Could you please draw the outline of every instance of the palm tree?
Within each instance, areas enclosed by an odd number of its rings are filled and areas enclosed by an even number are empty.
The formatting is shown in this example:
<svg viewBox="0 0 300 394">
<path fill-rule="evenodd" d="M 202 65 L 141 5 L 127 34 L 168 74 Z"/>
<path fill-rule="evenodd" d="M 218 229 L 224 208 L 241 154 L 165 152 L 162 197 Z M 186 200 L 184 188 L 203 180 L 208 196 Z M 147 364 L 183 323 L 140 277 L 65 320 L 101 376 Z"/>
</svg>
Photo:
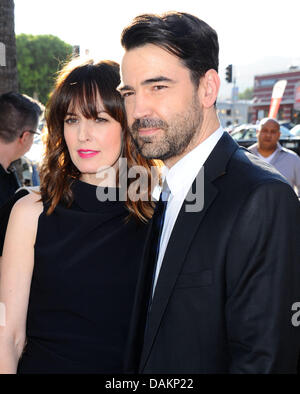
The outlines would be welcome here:
<svg viewBox="0 0 300 394">
<path fill-rule="evenodd" d="M 0 0 L 0 94 L 13 90 L 14 91 L 18 90 L 17 66 L 16 55 L 16 44 L 14 28 L 14 0 Z"/>
</svg>

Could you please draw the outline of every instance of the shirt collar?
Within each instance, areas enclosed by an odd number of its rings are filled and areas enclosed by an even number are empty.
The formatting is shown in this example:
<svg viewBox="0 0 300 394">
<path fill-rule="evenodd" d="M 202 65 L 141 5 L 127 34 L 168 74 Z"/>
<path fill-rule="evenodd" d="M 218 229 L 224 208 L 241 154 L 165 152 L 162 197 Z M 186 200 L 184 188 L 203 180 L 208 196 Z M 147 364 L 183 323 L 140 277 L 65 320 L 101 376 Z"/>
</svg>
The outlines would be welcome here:
<svg viewBox="0 0 300 394">
<path fill-rule="evenodd" d="M 223 129 L 221 127 L 212 134 L 200 144 L 198 145 L 191 151 L 175 164 L 174 166 L 170 168 L 166 176 L 167 182 L 169 187 L 172 194 L 175 195 L 184 189 L 189 188 L 195 178 L 204 164 L 210 154 L 221 137 L 223 133 Z"/>
<path fill-rule="evenodd" d="M 277 141 L 277 146 L 276 151 L 280 151 L 285 150 L 283 146 L 278 142 Z"/>
<path fill-rule="evenodd" d="M 0 173 L 8 175 L 15 172 L 15 168 L 12 163 L 11 165 L 10 163 L 10 165 L 7 169 L 6 171 L 3 166 L 0 163 Z"/>
<path fill-rule="evenodd" d="M 166 180 L 173 196 L 189 189 L 198 173 L 219 140 L 222 136 L 224 131 L 222 127 L 219 127 L 216 131 L 176 163 L 169 169 L 166 165 L 162 169 L 162 181 Z M 161 186 L 157 185 L 154 189 L 152 195 L 158 201 L 161 190 Z"/>
</svg>

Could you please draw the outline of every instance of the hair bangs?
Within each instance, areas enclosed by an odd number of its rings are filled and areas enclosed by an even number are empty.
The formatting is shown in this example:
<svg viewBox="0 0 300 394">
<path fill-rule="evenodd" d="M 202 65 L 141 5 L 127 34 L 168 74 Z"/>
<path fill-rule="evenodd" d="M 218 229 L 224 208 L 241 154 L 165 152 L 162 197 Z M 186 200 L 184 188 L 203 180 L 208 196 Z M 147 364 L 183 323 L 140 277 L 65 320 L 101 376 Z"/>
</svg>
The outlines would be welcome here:
<svg viewBox="0 0 300 394">
<path fill-rule="evenodd" d="M 118 77 L 118 67 L 116 67 L 116 75 L 112 74 L 110 65 L 103 62 L 101 64 L 95 65 L 87 65 L 75 70 L 62 82 L 61 91 L 62 102 L 59 111 L 60 113 L 59 118 L 63 121 L 67 113 L 71 113 L 75 114 L 79 112 L 87 119 L 96 119 L 100 111 L 105 111 L 116 120 L 121 123 L 124 121 L 122 103 L 120 99 L 119 94 L 116 89 L 120 81 Z"/>
<path fill-rule="evenodd" d="M 90 119 L 95 119 L 98 117 L 98 113 L 104 109 L 99 106 L 99 100 L 100 94 L 99 89 L 96 83 L 90 80 L 82 82 L 76 82 L 70 85 L 70 90 L 72 90 L 70 99 L 66 113 L 78 114 L 78 113 L 82 114 L 85 118 Z"/>
</svg>

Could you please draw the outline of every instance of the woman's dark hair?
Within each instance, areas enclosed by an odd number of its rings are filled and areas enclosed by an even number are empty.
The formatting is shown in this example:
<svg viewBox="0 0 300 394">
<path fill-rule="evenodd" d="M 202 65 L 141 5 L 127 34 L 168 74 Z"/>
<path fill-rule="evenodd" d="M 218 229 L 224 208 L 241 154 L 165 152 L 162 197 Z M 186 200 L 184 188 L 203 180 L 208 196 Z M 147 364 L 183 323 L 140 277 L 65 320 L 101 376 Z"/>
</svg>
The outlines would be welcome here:
<svg viewBox="0 0 300 394">
<path fill-rule="evenodd" d="M 70 206 L 73 200 L 71 186 L 74 180 L 79 178 L 81 174 L 71 159 L 64 136 L 64 122 L 67 112 L 76 107 L 80 110 L 83 116 L 89 119 L 96 119 L 98 115 L 97 103 L 99 95 L 108 114 L 121 124 L 123 135 L 124 147 L 122 156 L 127 158 L 127 167 L 142 166 L 146 168 L 148 175 L 147 201 L 132 201 L 127 198 L 126 205 L 130 213 L 144 222 L 152 216 L 153 208 L 150 197 L 151 173 L 151 167 L 156 165 L 155 161 L 145 159 L 137 153 L 128 129 L 123 101 L 120 95 L 116 89 L 120 82 L 119 71 L 119 65 L 111 61 L 102 61 L 96 64 L 92 60 L 76 65 L 77 60 L 69 63 L 61 70 L 56 81 L 56 84 L 46 108 L 46 119 L 48 132 L 46 138 L 46 149 L 43 163 L 40 172 L 42 199 L 50 205 L 46 214 L 51 214 L 57 205 L 61 201 Z M 128 188 L 130 185 L 130 179 L 128 179 Z"/>
<path fill-rule="evenodd" d="M 121 38 L 121 43 L 125 50 L 133 49 L 148 44 L 154 44 L 166 50 L 181 59 L 184 65 L 190 70 L 192 82 L 197 86 L 201 77 L 210 69 L 218 71 L 219 59 L 218 61 L 219 47 L 217 33 L 208 24 L 194 16 L 186 13 L 173 12 L 169 12 L 161 15 L 147 14 L 137 16 L 132 23 L 123 30 Z"/>
</svg>

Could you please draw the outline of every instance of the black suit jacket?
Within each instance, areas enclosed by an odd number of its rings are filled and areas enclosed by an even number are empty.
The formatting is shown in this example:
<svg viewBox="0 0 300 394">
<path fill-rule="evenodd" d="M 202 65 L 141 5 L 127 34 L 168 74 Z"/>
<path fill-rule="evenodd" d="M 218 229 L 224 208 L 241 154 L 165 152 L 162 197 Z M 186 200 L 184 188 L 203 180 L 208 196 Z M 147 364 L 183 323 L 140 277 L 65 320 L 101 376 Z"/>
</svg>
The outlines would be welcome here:
<svg viewBox="0 0 300 394">
<path fill-rule="evenodd" d="M 183 204 L 166 249 L 144 335 L 145 292 L 149 291 L 149 274 L 148 259 L 149 245 L 147 244 L 138 284 L 125 367 L 126 373 L 296 373 L 300 347 L 300 328 L 292 325 L 292 305 L 300 300 L 300 205 L 294 192 L 278 172 L 235 143 L 225 132 L 204 165 L 204 206 L 201 212 L 187 213 Z"/>
</svg>

